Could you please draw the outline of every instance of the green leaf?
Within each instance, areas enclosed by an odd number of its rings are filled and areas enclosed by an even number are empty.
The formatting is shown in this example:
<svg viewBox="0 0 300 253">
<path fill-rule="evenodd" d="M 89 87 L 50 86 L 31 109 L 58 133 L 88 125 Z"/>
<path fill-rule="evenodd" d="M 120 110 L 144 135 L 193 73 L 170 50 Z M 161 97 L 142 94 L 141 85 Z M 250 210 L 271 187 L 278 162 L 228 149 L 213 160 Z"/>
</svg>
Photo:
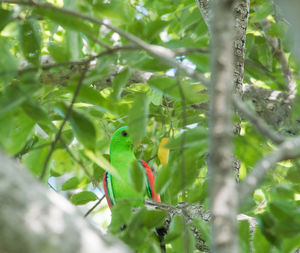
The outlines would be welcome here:
<svg viewBox="0 0 300 253">
<path fill-rule="evenodd" d="M 145 191 L 145 170 L 143 169 L 141 164 L 136 160 L 134 160 L 129 169 L 130 181 L 130 183 L 132 186 L 136 191 L 141 193 Z"/>
<path fill-rule="evenodd" d="M 60 174 L 61 175 L 67 172 L 71 172 L 74 167 L 74 162 L 71 158 L 67 151 L 63 150 L 65 149 L 60 149 L 56 148 L 51 157 L 51 167 L 55 172 Z"/>
<path fill-rule="evenodd" d="M 287 26 L 282 22 L 277 22 L 279 23 L 272 23 L 268 29 L 267 34 L 268 32 L 268 35 L 272 37 L 283 38 L 287 30 Z"/>
<path fill-rule="evenodd" d="M 268 16 L 272 14 L 273 12 L 273 5 L 271 1 L 265 1 L 267 2 L 263 4 L 261 8 L 260 8 L 256 11 L 254 16 L 252 17 L 251 22 L 259 22 L 266 18 Z"/>
<path fill-rule="evenodd" d="M 85 148 L 92 150 L 96 149 L 95 148 L 96 142 L 96 130 L 93 123 L 89 118 L 73 109 L 71 114 L 68 120 L 70 123 L 74 132 L 75 137 L 77 138 L 79 142 L 83 144 Z M 55 107 L 55 111 L 64 118 L 68 109 L 66 105 L 62 104 L 57 104 Z"/>
<path fill-rule="evenodd" d="M 24 163 L 29 170 L 37 177 L 40 177 L 45 160 L 49 152 L 50 148 L 50 146 L 46 146 L 46 147 L 39 149 L 31 151 L 29 153 L 22 157 L 22 163 Z M 44 141 L 37 143 L 37 145 L 40 145 L 45 143 L 45 141 Z M 45 178 L 48 178 L 48 174 L 46 174 Z M 47 172 L 49 171 L 47 168 Z M 48 166 L 49 168 L 49 163 Z"/>
<path fill-rule="evenodd" d="M 1 75 L 0 84 L 3 83 L 5 88 L 6 87 L 17 73 L 18 71 L 18 59 L 10 53 L 10 44 L 8 40 L 6 38 L 0 37 L 0 56 L 1 54 L 0 61 L 0 71 Z M 0 111 L 3 111 L 3 105 L 0 106 Z M 1 13 L 0 16 L 1 18 Z"/>
<path fill-rule="evenodd" d="M 261 231 L 259 226 L 256 226 L 256 228 L 253 239 L 253 248 L 255 253 L 261 253 L 270 252 L 271 246 L 270 242 L 265 238 Z"/>
<path fill-rule="evenodd" d="M 96 164 L 94 162 L 93 167 L 93 176 L 97 182 L 100 182 L 102 179 L 104 175 L 105 171 L 104 169 L 100 167 Z"/>
<path fill-rule="evenodd" d="M 195 252 L 195 238 L 193 233 L 187 226 L 186 228 L 182 227 L 181 228 L 181 233 L 180 235 L 175 237 L 174 239 L 170 241 L 172 248 L 176 249 L 176 252 L 188 252 L 192 253 Z M 167 238 L 169 234 L 165 237 Z M 172 225 L 171 223 L 170 230 Z"/>
<path fill-rule="evenodd" d="M 0 115 L 10 111 L 11 110 L 17 107 L 24 102 L 27 98 L 26 94 L 22 93 L 22 91 L 15 85 L 11 85 L 1 94 L 0 95 Z"/>
<path fill-rule="evenodd" d="M 150 91 L 148 93 L 149 98 L 152 104 L 154 104 L 156 106 L 160 106 L 162 102 L 163 94 L 160 92 L 154 89 L 150 89 Z"/>
<path fill-rule="evenodd" d="M 164 239 L 164 243 L 168 243 L 174 240 L 180 236 L 181 236 L 184 230 L 184 226 L 185 226 L 184 222 L 184 218 L 183 217 L 179 215 L 175 215 L 172 219 L 172 221 L 171 221 L 168 233 L 165 237 Z"/>
<path fill-rule="evenodd" d="M 244 220 L 239 222 L 239 238 L 240 252 L 246 252 L 244 253 L 250 252 L 250 225 L 248 221 L 246 220 Z"/>
<path fill-rule="evenodd" d="M 71 202 L 76 205 L 82 205 L 88 203 L 88 202 L 97 200 L 97 196 L 92 192 L 88 191 L 82 191 L 82 192 L 75 194 L 73 194 L 71 198 Z"/>
<path fill-rule="evenodd" d="M 22 107 L 26 114 L 39 124 L 42 129 L 47 133 L 55 132 L 56 130 L 56 128 L 49 117 L 49 115 L 44 108 L 43 108 L 36 103 L 26 100 L 22 105 Z"/>
<path fill-rule="evenodd" d="M 164 211 L 160 210 L 147 210 L 143 216 L 142 218 L 142 222 L 144 225 L 145 226 L 150 229 L 151 228 L 159 227 L 162 226 L 165 220 L 168 216 L 168 213 Z"/>
<path fill-rule="evenodd" d="M 130 78 L 131 74 L 130 69 L 126 68 L 125 68 L 114 78 L 113 83 L 113 92 L 112 97 L 114 101 L 118 101 L 120 98 L 121 93 L 123 88 L 128 82 Z"/>
<path fill-rule="evenodd" d="M 145 93 L 137 93 L 134 98 L 134 101 L 132 107 L 129 112 L 128 122 L 129 130 L 129 134 L 134 144 L 137 144 L 139 140 L 140 140 L 144 137 L 146 133 L 146 129 L 148 121 L 149 105 L 149 100 Z"/>
<path fill-rule="evenodd" d="M 73 111 L 72 114 L 69 119 L 70 122 L 75 135 L 79 142 L 80 142 L 88 149 L 93 150 L 95 149 L 96 139 L 96 131 L 94 125 L 91 120 L 82 114 L 78 113 L 75 111 Z"/>
<path fill-rule="evenodd" d="M 186 130 L 185 132 L 173 139 L 171 139 L 167 146 L 168 148 L 175 149 L 179 149 L 183 146 L 185 148 L 198 147 L 202 149 L 202 150 L 206 150 L 207 144 L 208 133 L 208 129 L 204 127 L 200 126 L 194 127 L 196 128 Z"/>
<path fill-rule="evenodd" d="M 93 36 L 97 35 L 97 30 L 93 28 L 90 24 L 83 19 L 80 19 L 74 16 L 51 9 L 41 8 L 35 8 L 35 13 L 41 16 L 49 19 L 66 28 L 69 28 L 73 30 L 81 32 L 88 35 Z"/>
<path fill-rule="evenodd" d="M 269 205 L 270 210 L 271 212 L 276 218 L 281 219 L 288 219 L 293 220 L 293 210 L 297 209 L 296 208 L 296 205 L 293 203 L 289 201 L 285 200 L 275 200 L 277 201 L 272 201 Z"/>
<path fill-rule="evenodd" d="M 158 193 L 162 193 L 171 182 L 170 181 L 171 177 L 170 179 L 171 170 L 169 166 L 167 165 L 160 169 L 156 178 L 154 187 L 156 192 Z"/>
<path fill-rule="evenodd" d="M 193 104 L 200 103 L 204 102 L 208 100 L 208 95 L 200 92 L 203 91 L 204 87 L 202 85 L 188 81 L 183 81 L 179 83 L 178 82 L 175 78 L 172 78 L 164 76 L 162 77 L 152 77 L 149 81 L 150 86 L 153 88 L 161 91 L 166 95 L 171 98 L 178 100 L 185 100 L 186 104 Z"/>
<path fill-rule="evenodd" d="M 50 54 L 53 59 L 57 62 L 65 62 L 71 59 L 71 55 L 70 50 L 67 46 L 67 43 L 62 43 L 60 44 L 52 42 L 50 43 L 49 43 L 48 47 L 47 47 Z"/>
<path fill-rule="evenodd" d="M 279 238 L 276 236 L 276 232 L 274 231 L 275 221 L 274 217 L 269 213 L 267 212 L 263 212 L 265 213 L 260 214 L 257 219 L 260 226 L 262 232 L 269 242 L 270 242 L 274 245 L 279 246 L 281 242 L 281 238 Z"/>
<path fill-rule="evenodd" d="M 211 235 L 210 226 L 209 222 L 205 221 L 204 220 L 199 218 L 200 219 L 195 219 L 194 218 L 193 223 L 199 231 L 206 244 L 209 246 L 211 245 Z"/>
<path fill-rule="evenodd" d="M 42 41 L 41 37 L 40 28 L 38 23 L 36 20 L 29 18 L 31 19 L 25 19 L 23 23 L 19 25 L 19 44 L 24 56 L 28 61 L 34 65 L 38 66 L 40 64 L 41 42 Z"/>
<path fill-rule="evenodd" d="M 21 151 L 25 146 L 27 141 L 29 140 L 33 133 L 34 122 L 21 110 L 16 110 L 6 114 L 0 115 L 0 140 L 1 145 L 8 154 L 14 155 Z"/>
<path fill-rule="evenodd" d="M 298 166 L 296 167 L 289 168 L 288 173 L 287 171 L 286 179 L 294 183 L 299 183 L 300 181 L 300 169 Z"/>
<path fill-rule="evenodd" d="M 119 229 L 125 225 L 128 225 L 131 220 L 131 218 L 133 214 L 132 209 L 131 203 L 132 202 L 124 200 L 126 201 L 121 201 L 116 204 L 112 210 L 112 218 L 111 222 L 109 226 L 109 232 L 115 235 L 121 231 L 121 229 Z"/>
<path fill-rule="evenodd" d="M 112 0 L 108 2 L 100 1 L 98 1 L 93 3 L 93 8 L 94 10 L 99 16 L 108 18 L 113 21 L 122 24 L 127 24 L 133 20 L 135 16 L 135 11 L 134 13 L 135 8 L 132 8 L 132 5 L 128 2 L 126 1 Z"/>
<path fill-rule="evenodd" d="M 89 150 L 85 150 L 85 155 L 95 163 L 101 168 L 104 170 L 104 169 L 112 174 L 119 179 L 120 179 L 120 177 L 117 171 L 105 157 L 99 152 L 93 153 L 93 152 Z"/>
<path fill-rule="evenodd" d="M 95 105 L 98 105 L 102 107 L 107 108 L 107 102 L 104 98 L 100 93 L 99 91 L 92 87 L 87 85 L 82 85 L 79 93 L 76 100 L 78 102 L 82 102 Z M 69 85 L 66 89 L 74 94 L 75 91 L 77 87 L 77 83 L 72 83 L 74 84 Z"/>
<path fill-rule="evenodd" d="M 295 251 L 300 248 L 300 234 L 295 234 L 289 238 L 285 239 L 282 244 L 281 251 L 283 253 L 297 252 Z"/>
<path fill-rule="evenodd" d="M 11 11 L 3 9 L 0 6 L 0 33 L 6 25 L 12 20 L 13 20 L 12 13 Z"/>
<path fill-rule="evenodd" d="M 69 179 L 65 182 L 64 183 L 62 186 L 62 190 L 64 191 L 68 190 L 75 189 L 77 188 L 79 184 L 79 180 L 78 178 L 74 176 L 75 177 L 73 177 Z"/>
</svg>

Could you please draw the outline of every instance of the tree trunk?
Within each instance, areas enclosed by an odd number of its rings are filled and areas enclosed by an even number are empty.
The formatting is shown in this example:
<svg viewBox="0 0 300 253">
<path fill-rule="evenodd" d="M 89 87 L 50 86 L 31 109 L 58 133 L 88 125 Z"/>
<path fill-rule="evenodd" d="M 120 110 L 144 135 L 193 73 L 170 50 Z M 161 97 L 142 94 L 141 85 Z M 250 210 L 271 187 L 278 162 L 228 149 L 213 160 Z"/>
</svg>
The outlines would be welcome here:
<svg viewBox="0 0 300 253">
<path fill-rule="evenodd" d="M 0 152 L 0 252 L 5 253 L 45 253 L 49 252 L 76 253 L 122 252 L 131 252 L 120 242 L 103 236 L 99 231 L 87 222 L 71 203 L 55 192 L 51 192 L 33 177 L 29 172 Z"/>
<path fill-rule="evenodd" d="M 210 109 L 211 109 L 210 121 L 209 154 L 210 191 L 211 199 L 212 225 L 212 252 L 233 253 L 238 252 L 238 243 L 237 224 L 236 219 L 238 204 L 236 184 L 233 174 L 232 163 L 233 165 L 232 156 L 232 131 L 233 127 L 232 118 L 232 103 L 234 58 L 233 49 L 234 28 L 233 11 L 233 0 L 220 1 L 216 0 L 212 2 L 212 21 L 211 26 L 212 40 L 212 74 L 210 91 L 211 95 Z"/>
</svg>

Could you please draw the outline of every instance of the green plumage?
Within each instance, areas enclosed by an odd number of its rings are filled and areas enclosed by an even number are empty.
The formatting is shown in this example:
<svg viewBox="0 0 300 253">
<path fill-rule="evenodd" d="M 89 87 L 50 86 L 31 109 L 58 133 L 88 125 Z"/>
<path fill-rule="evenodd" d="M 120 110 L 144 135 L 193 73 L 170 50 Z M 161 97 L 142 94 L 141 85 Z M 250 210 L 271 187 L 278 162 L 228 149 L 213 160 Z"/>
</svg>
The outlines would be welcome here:
<svg viewBox="0 0 300 253">
<path fill-rule="evenodd" d="M 118 201 L 126 200 L 130 200 L 134 206 L 138 206 L 143 205 L 146 193 L 139 193 L 133 189 L 130 183 L 129 169 L 132 164 L 136 158 L 134 154 L 131 140 L 128 134 L 128 127 L 127 126 L 119 128 L 113 135 L 110 144 L 110 157 L 112 166 L 116 169 L 120 177 L 120 179 L 110 174 L 108 175 L 107 182 L 107 188 L 113 205 Z"/>
</svg>

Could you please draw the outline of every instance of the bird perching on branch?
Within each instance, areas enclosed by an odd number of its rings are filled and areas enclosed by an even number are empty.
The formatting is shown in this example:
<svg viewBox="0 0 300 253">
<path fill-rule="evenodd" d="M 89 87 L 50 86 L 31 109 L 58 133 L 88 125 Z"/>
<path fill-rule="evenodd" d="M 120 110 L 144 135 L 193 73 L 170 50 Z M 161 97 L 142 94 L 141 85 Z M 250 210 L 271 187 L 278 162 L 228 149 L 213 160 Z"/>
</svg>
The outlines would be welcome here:
<svg viewBox="0 0 300 253">
<path fill-rule="evenodd" d="M 116 176 L 106 171 L 103 180 L 103 185 L 107 201 L 110 208 L 120 201 L 131 201 L 133 206 L 137 207 L 144 205 L 144 199 L 147 198 L 160 202 L 160 196 L 155 192 L 154 187 L 155 178 L 151 169 L 145 161 L 141 160 L 137 160 L 134 154 L 132 142 L 128 132 L 128 127 L 124 126 L 116 130 L 111 138 L 110 147 L 110 154 L 111 164 L 116 170 L 119 176 Z M 139 182 L 132 182 L 132 172 L 137 180 L 144 184 L 139 184 Z M 132 187 L 136 183 L 143 187 Z M 146 189 L 142 186 L 146 184 Z M 144 167 L 139 169 L 138 166 Z"/>
</svg>

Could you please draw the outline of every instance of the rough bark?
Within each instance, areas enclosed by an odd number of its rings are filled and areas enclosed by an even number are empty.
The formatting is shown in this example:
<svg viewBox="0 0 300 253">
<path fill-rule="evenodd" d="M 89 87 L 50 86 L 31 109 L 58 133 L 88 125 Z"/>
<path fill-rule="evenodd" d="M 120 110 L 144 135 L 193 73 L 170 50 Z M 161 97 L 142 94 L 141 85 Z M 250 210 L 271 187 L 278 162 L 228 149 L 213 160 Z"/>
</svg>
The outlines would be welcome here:
<svg viewBox="0 0 300 253">
<path fill-rule="evenodd" d="M 238 203 L 237 198 L 236 184 L 232 170 L 232 131 L 233 127 L 232 118 L 232 102 L 233 80 L 233 69 L 234 59 L 233 46 L 234 36 L 233 1 L 229 0 L 225 1 L 220 1 L 214 0 L 212 3 L 212 18 L 211 27 L 212 55 L 211 94 L 210 115 L 209 160 L 210 186 L 212 221 L 212 252 L 228 252 L 233 253 L 238 252 L 237 224 L 236 219 Z"/>
<path fill-rule="evenodd" d="M 241 95 L 242 93 L 242 84 L 244 72 L 245 43 L 246 41 L 246 31 L 248 22 L 249 6 L 249 0 L 236 0 L 234 4 L 233 12 L 234 16 L 234 40 L 233 44 L 234 48 L 234 91 Z M 211 26 L 212 14 L 210 5 L 212 0 L 195 0 L 205 21 L 210 31 L 212 30 Z"/>
<path fill-rule="evenodd" d="M 54 192 L 50 192 L 25 169 L 15 162 L 0 152 L 0 223 L 0 252 L 7 253 L 44 253 L 51 252 L 73 253 L 126 252 L 131 252 L 120 242 L 104 236 L 77 212 L 76 208 L 61 196 Z"/>
</svg>

